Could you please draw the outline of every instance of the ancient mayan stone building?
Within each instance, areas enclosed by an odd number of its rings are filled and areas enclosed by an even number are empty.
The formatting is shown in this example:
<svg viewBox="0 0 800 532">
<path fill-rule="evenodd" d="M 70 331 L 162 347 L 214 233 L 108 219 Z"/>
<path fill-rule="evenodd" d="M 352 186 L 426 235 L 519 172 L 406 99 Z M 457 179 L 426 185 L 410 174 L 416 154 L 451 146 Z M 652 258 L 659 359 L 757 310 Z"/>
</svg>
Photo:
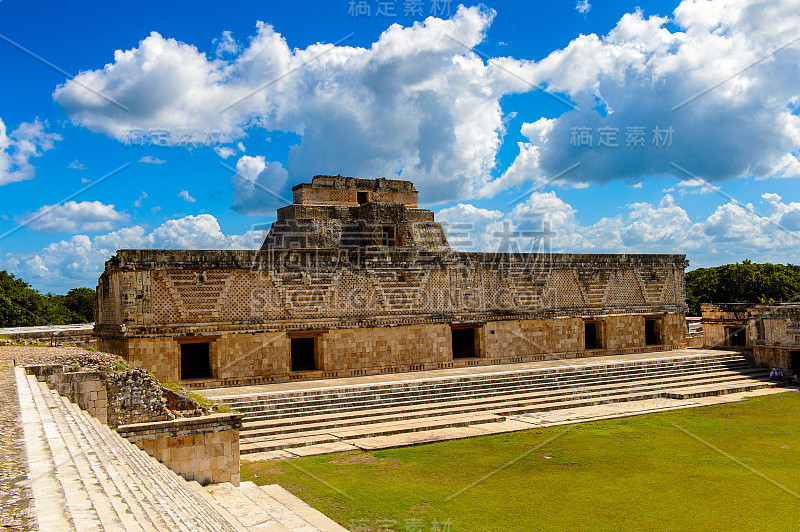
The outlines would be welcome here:
<svg viewBox="0 0 800 532">
<path fill-rule="evenodd" d="M 742 347 L 752 349 L 754 360 L 757 364 L 778 368 L 800 374 L 800 304 L 792 303 L 769 305 L 745 303 L 701 303 L 704 341 L 705 347 Z"/>
<path fill-rule="evenodd" d="M 123 355 L 133 367 L 147 368 L 161 380 L 191 380 L 198 386 L 280 381 L 536 360 L 554 356 L 572 357 L 684 347 L 685 329 L 684 255 L 614 255 L 458 252 L 450 249 L 443 230 L 429 210 L 417 208 L 417 192 L 411 182 L 316 175 L 311 183 L 293 187 L 294 204 L 280 209 L 261 251 L 120 250 L 106 264 L 99 281 L 95 331 L 99 349 Z"/>
</svg>

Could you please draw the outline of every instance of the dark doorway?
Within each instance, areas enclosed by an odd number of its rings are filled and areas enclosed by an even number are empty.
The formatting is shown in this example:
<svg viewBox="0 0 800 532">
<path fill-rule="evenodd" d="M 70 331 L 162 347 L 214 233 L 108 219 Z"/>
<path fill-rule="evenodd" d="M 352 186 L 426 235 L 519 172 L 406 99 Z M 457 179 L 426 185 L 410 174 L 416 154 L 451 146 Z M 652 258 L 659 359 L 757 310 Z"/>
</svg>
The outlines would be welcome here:
<svg viewBox="0 0 800 532">
<path fill-rule="evenodd" d="M 204 342 L 202 343 L 189 343 L 181 344 L 181 380 L 204 379 L 212 378 L 210 360 L 210 354 L 209 343 Z"/>
<path fill-rule="evenodd" d="M 395 246 L 395 226 L 382 226 L 382 246 Z"/>
<path fill-rule="evenodd" d="M 585 322 L 585 349 L 588 350 L 597 349 L 601 348 L 601 344 L 598 332 L 598 324 L 595 322 Z"/>
<path fill-rule="evenodd" d="M 300 371 L 311 371 L 316 369 L 315 360 L 315 338 L 291 338 L 291 371 L 295 372 Z"/>
<path fill-rule="evenodd" d="M 646 345 L 655 345 L 659 344 L 659 342 L 656 325 L 656 320 L 650 319 L 645 319 L 645 341 Z"/>
<path fill-rule="evenodd" d="M 475 341 L 475 328 L 459 328 L 457 329 L 452 329 L 452 341 L 453 359 L 473 358 L 476 356 Z"/>
<path fill-rule="evenodd" d="M 789 359 L 790 367 L 796 374 L 800 369 L 800 351 L 791 351 L 789 354 Z"/>
<path fill-rule="evenodd" d="M 746 335 L 746 328 L 728 328 L 726 332 L 728 337 L 730 346 L 743 347 L 747 346 Z"/>
<path fill-rule="evenodd" d="M 367 192 L 357 192 L 357 200 L 358 204 L 362 204 L 367 203 L 368 199 L 368 197 Z"/>
</svg>

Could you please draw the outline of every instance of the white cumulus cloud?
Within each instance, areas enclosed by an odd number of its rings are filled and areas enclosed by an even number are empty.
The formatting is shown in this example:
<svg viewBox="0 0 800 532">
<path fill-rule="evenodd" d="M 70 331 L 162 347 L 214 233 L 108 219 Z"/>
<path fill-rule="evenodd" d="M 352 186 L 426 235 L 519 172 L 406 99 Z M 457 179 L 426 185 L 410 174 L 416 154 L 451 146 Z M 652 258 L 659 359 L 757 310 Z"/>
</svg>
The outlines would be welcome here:
<svg viewBox="0 0 800 532">
<path fill-rule="evenodd" d="M 37 117 L 33 122 L 23 122 L 12 132 L 8 135 L 5 123 L 0 118 L 0 186 L 15 182 L 32 179 L 35 173 L 35 169 L 29 159 L 41 156 L 44 152 L 53 148 L 56 141 L 62 140 L 59 134 L 45 132 L 46 123 L 40 122 Z"/>
<path fill-rule="evenodd" d="M 87 232 L 91 233 L 108 231 L 128 220 L 129 216 L 125 213 L 115 210 L 115 205 L 107 205 L 97 201 L 86 201 L 82 202 L 68 201 L 61 204 L 43 206 L 35 212 L 28 215 L 16 218 L 18 222 L 37 231 L 46 233 L 57 232 Z"/>
<path fill-rule="evenodd" d="M 166 161 L 150 155 L 146 156 L 144 156 L 140 158 L 138 162 L 148 164 L 155 164 L 159 165 L 165 163 Z"/>
<path fill-rule="evenodd" d="M 575 4 L 575 9 L 582 14 L 585 14 L 589 12 L 591 8 L 591 5 L 588 0 L 580 0 Z"/>
<path fill-rule="evenodd" d="M 259 249 L 263 237 L 261 231 L 249 231 L 241 235 L 224 235 L 215 217 L 206 213 L 167 221 L 150 231 L 140 224 L 93 237 L 82 234 L 75 235 L 68 239 L 55 242 L 34 253 L 7 253 L 1 266 L 12 271 L 26 280 L 47 290 L 63 291 L 76 286 L 95 286 L 105 261 L 119 249 Z"/>
<path fill-rule="evenodd" d="M 258 22 L 256 35 L 236 53 L 225 35 L 220 42 L 230 59 L 209 58 L 192 46 L 153 32 L 132 49 L 115 53 L 113 61 L 101 69 L 85 71 L 56 89 L 54 97 L 74 123 L 122 140 L 132 128 L 223 130 L 222 142 L 242 137 L 251 126 L 302 135 L 301 142 L 291 148 L 285 167 L 292 180 L 307 180 L 311 175 L 328 173 L 363 176 L 398 176 L 415 181 L 429 201 L 468 196 L 485 182 L 498 150 L 504 128 L 500 98 L 520 85 L 497 69 L 488 65 L 469 49 L 482 41 L 495 12 L 486 9 L 461 7 L 450 20 L 429 18 L 410 27 L 391 25 L 370 48 L 316 44 L 303 49 L 290 49 L 284 37 L 268 24 Z M 131 108 L 127 113 L 79 85 L 88 85 Z"/>
<path fill-rule="evenodd" d="M 693 219 L 671 194 L 666 194 L 657 203 L 639 202 L 626 205 L 621 213 L 612 217 L 604 217 L 589 224 L 578 221 L 577 210 L 557 196 L 555 192 L 533 192 L 529 198 L 506 213 L 481 209 L 468 204 L 462 204 L 439 211 L 436 218 L 451 226 L 458 226 L 461 232 L 455 241 L 448 232 L 452 247 L 467 251 L 544 251 L 572 253 L 685 253 L 696 266 L 706 266 L 750 259 L 757 261 L 785 262 L 785 256 L 800 253 L 800 202 L 784 203 L 778 193 L 766 193 L 762 195 L 767 207 L 760 211 L 750 204 L 742 205 L 732 200 L 718 205 L 710 215 Z"/>
<path fill-rule="evenodd" d="M 635 182 L 652 175 L 693 179 L 693 175 L 714 182 L 746 176 L 766 177 L 797 177 L 800 173 L 800 117 L 796 114 L 798 97 L 796 80 L 800 78 L 800 48 L 797 44 L 800 10 L 794 0 L 707 1 L 683 0 L 671 17 L 646 16 L 639 10 L 624 16 L 606 36 L 582 35 L 537 63 L 508 61 L 503 64 L 532 83 L 542 83 L 549 92 L 568 95 L 579 106 L 555 118 L 524 123 L 520 132 L 528 139 L 520 144 L 520 154 L 506 172 L 483 190 L 490 195 L 525 181 L 544 182 L 564 172 L 563 180 L 578 182 L 604 182 L 619 179 Z M 588 137 L 581 143 L 581 131 Z"/>
</svg>

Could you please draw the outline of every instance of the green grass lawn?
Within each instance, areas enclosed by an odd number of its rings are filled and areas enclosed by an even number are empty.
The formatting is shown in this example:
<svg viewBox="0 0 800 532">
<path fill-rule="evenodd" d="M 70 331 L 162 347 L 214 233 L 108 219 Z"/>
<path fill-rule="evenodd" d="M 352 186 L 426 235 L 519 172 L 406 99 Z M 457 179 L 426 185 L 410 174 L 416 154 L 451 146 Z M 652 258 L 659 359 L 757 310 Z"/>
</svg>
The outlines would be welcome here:
<svg viewBox="0 0 800 532">
<path fill-rule="evenodd" d="M 348 452 L 284 461 L 268 461 L 242 465 L 242 479 L 262 484 L 278 483 L 347 528 L 358 530 L 577 530 L 800 530 L 800 478 L 800 393 L 785 393 L 729 404 L 437 443 L 421 446 L 370 452 Z M 716 448 L 709 447 L 681 428 Z"/>
</svg>

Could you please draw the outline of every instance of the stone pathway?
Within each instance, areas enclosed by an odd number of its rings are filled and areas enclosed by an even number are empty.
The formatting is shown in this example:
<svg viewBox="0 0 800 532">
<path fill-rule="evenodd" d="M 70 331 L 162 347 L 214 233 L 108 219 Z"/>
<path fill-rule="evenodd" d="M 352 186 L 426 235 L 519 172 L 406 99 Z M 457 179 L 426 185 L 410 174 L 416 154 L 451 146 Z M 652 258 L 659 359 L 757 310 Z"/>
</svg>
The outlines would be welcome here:
<svg viewBox="0 0 800 532">
<path fill-rule="evenodd" d="M 2 530 L 28 531 L 34 528 L 32 500 L 22 426 L 19 420 L 20 413 L 14 374 L 14 360 L 19 365 L 43 363 L 57 356 L 73 353 L 84 353 L 80 348 L 0 347 L 0 519 L 0 526 Z"/>
</svg>

